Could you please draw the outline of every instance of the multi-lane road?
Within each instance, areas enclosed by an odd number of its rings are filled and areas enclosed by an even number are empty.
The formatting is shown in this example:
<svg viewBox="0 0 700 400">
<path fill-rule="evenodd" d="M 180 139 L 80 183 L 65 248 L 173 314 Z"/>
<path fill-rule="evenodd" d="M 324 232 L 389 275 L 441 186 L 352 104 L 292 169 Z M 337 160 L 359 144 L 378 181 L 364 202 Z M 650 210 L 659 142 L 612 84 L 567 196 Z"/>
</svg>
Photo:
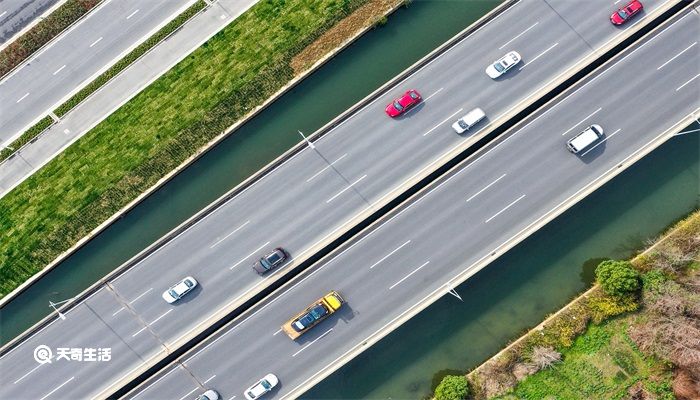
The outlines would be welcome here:
<svg viewBox="0 0 700 400">
<path fill-rule="evenodd" d="M 621 163 L 629 165 L 635 154 L 679 121 L 700 108 L 700 45 L 700 18 L 696 12 L 689 11 L 574 88 L 553 104 L 532 117 L 497 143 L 472 157 L 409 203 L 385 218 L 372 229 L 330 256 L 328 260 L 274 294 L 219 333 L 129 395 L 130 399 L 187 399 L 209 388 L 217 389 L 224 399 L 243 398 L 243 390 L 270 371 L 279 377 L 281 384 L 269 398 L 288 398 L 300 395 L 300 388 L 318 379 L 327 365 L 348 361 L 343 357 L 355 347 L 365 348 L 374 335 L 417 307 L 422 300 L 446 293 L 461 274 L 482 266 L 498 248 L 578 194 L 602 176 L 617 169 Z M 339 291 L 347 301 L 346 307 L 295 342 L 279 331 L 281 325 L 308 304 L 331 289 Z M 569 153 L 563 144 L 571 137 L 592 123 L 600 124 L 606 132 L 602 142 L 578 156 Z M 447 127 L 442 127 L 435 134 L 452 135 Z"/>
<path fill-rule="evenodd" d="M 463 136 L 455 135 L 448 125 L 461 114 L 476 106 L 485 110 L 489 118 L 474 130 L 482 130 L 571 66 L 625 31 L 610 25 L 607 19 L 614 6 L 610 1 L 581 2 L 532 0 L 519 3 L 401 82 L 397 88 L 376 99 L 315 143 L 315 148 L 303 150 L 129 270 L 68 311 L 65 320 L 56 319 L 1 356 L 2 383 L 0 397 L 25 396 L 40 398 L 87 397 L 102 392 L 131 372 L 159 358 L 217 319 L 222 313 L 251 296 L 299 260 L 304 259 L 318 243 L 335 234 L 365 209 L 399 193 L 403 183 L 439 161 L 442 155 L 472 139 L 475 132 Z M 101 363 L 58 361 L 37 365 L 32 353 L 39 344 L 55 349 L 63 347 L 111 348 L 112 360 Z M 254 257 L 277 245 L 289 250 L 294 261 L 262 280 L 249 269 Z M 402 118 L 391 120 L 383 112 L 384 105 L 406 88 L 418 88 L 427 100 Z M 201 283 L 194 293 L 178 305 L 169 305 L 160 298 L 162 291 L 186 275 L 194 275 Z M 486 65 L 510 50 L 518 50 L 524 61 L 505 77 L 493 82 L 483 71 Z M 666 1 L 646 1 L 646 13 L 651 13 Z M 289 309 L 300 307 L 294 301 Z M 644 22 L 644 15 L 634 23 Z"/>
<path fill-rule="evenodd" d="M 24 132 L 24 130 L 43 117 L 62 101 L 86 84 L 90 82 L 91 78 L 113 64 L 127 51 L 148 37 L 153 32 L 165 24 L 196 0 L 123 0 L 117 1 L 105 0 L 104 4 L 99 5 L 89 16 L 72 27 L 55 41 L 32 56 L 29 62 L 16 70 L 0 81 L 0 102 L 2 106 L 0 114 L 0 145 L 7 145 Z"/>
<path fill-rule="evenodd" d="M 59 0 L 0 0 L 0 45 L 4 44 L 16 34 L 30 24 L 37 18 L 57 4 Z"/>
</svg>

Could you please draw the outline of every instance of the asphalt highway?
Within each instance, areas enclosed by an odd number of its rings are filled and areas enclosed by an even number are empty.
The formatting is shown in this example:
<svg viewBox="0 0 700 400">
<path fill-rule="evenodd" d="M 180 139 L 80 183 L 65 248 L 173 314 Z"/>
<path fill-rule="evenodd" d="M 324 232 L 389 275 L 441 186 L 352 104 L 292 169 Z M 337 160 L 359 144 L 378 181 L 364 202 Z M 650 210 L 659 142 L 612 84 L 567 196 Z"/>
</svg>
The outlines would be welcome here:
<svg viewBox="0 0 700 400">
<path fill-rule="evenodd" d="M 107 284 L 83 302 L 67 311 L 65 320 L 57 319 L 0 356 L 0 398 L 81 398 L 93 396 L 140 367 L 160 357 L 209 325 L 208 319 L 265 286 L 267 280 L 289 269 L 296 259 L 304 258 L 311 248 L 368 207 L 396 194 L 405 182 L 474 134 L 456 135 L 450 128 L 451 122 L 473 107 L 481 107 L 489 117 L 473 130 L 478 132 L 566 69 L 625 30 L 611 26 L 607 18 L 615 6 L 607 1 L 582 2 L 530 0 L 520 2 L 399 84 L 397 88 L 380 97 L 307 148 L 290 159 L 122 275 Z M 294 260 L 263 279 L 250 270 L 253 258 L 278 245 L 286 249 Z M 384 105 L 410 87 L 422 91 L 425 101 L 402 118 L 391 120 L 384 113 Z M 105 362 L 71 362 L 56 359 L 57 348 L 111 348 L 112 360 Z M 524 61 L 496 82 L 484 74 L 484 67 L 510 50 L 518 50 Z M 165 289 L 187 275 L 193 275 L 201 284 L 181 302 L 170 306 L 160 296 Z M 37 364 L 32 353 L 41 344 L 55 350 L 51 363 Z M 300 307 L 296 299 L 290 299 L 287 307 L 274 312 L 285 315 Z M 307 303 L 332 286 L 324 285 L 324 289 L 306 292 Z M 646 2 L 647 13 L 665 3 L 660 0 Z M 598 22 L 587 25 L 573 28 L 594 15 Z M 338 270 L 333 273 L 355 279 L 360 277 Z M 363 305 L 352 299 L 347 311 Z M 249 380 L 249 374 L 240 374 L 241 382 Z M 394 243 L 377 246 L 385 251 Z M 419 235 L 425 228 L 420 226 L 414 235 Z M 253 374 L 260 370 L 245 367 Z M 523 204 L 538 196 L 530 195 Z M 645 21 L 642 15 L 634 23 Z M 276 327 L 282 321 L 273 318 Z M 288 348 L 292 343 L 277 344 Z M 329 361 L 319 357 L 318 363 Z"/>
<path fill-rule="evenodd" d="M 634 47 L 621 58 L 575 87 L 566 95 L 522 124 L 502 141 L 472 158 L 427 189 L 424 194 L 385 218 L 376 227 L 337 251 L 330 259 L 269 297 L 218 334 L 193 349 L 179 361 L 146 382 L 127 398 L 134 399 L 190 399 L 207 388 L 214 388 L 226 399 L 243 398 L 243 390 L 268 373 L 276 373 L 281 383 L 267 399 L 298 396 L 297 388 L 318 378 L 321 369 L 341 358 L 353 347 L 365 343 L 373 334 L 436 293 L 444 293 L 450 288 L 449 281 L 492 255 L 498 247 L 581 191 L 599 177 L 625 163 L 638 151 L 700 106 L 700 45 L 700 16 L 692 10 L 653 37 Z M 347 302 L 345 307 L 295 342 L 279 331 L 281 325 L 311 302 L 330 290 L 338 290 Z M 568 153 L 565 141 L 592 123 L 600 124 L 606 132 L 603 142 L 578 156 Z M 455 135 L 446 128 L 435 133 L 439 135 Z"/>
<path fill-rule="evenodd" d="M 2 0 L 0 3 L 0 45 L 5 43 L 26 26 L 56 4 L 60 0 Z"/>
<path fill-rule="evenodd" d="M 0 102 L 3 106 L 0 113 L 0 145 L 8 145 L 30 126 L 53 110 L 62 101 L 91 81 L 93 77 L 113 64 L 124 54 L 144 40 L 195 0 L 124 0 L 116 1 L 106 0 L 104 4 L 98 6 L 91 14 L 64 33 L 56 40 L 31 57 L 29 62 L 11 73 L 0 81 Z"/>
</svg>

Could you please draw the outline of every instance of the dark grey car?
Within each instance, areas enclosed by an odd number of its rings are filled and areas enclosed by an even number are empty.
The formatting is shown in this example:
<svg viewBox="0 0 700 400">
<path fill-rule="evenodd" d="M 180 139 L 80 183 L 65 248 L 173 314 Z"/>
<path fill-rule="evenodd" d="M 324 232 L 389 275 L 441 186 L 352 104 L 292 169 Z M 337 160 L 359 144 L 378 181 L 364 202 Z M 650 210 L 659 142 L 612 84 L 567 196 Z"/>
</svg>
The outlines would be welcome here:
<svg viewBox="0 0 700 400">
<path fill-rule="evenodd" d="M 282 264 L 288 257 L 287 253 L 281 248 L 275 248 L 271 253 L 267 254 L 256 261 L 253 265 L 253 269 L 260 275 L 264 275 L 264 274 Z"/>
</svg>

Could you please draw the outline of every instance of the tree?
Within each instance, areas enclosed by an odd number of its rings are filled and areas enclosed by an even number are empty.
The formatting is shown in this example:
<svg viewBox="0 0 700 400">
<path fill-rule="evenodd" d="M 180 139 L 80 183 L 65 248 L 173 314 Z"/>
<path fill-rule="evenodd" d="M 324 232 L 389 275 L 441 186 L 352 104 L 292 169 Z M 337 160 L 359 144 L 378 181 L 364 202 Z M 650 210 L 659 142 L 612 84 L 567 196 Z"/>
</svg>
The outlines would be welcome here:
<svg viewBox="0 0 700 400">
<path fill-rule="evenodd" d="M 595 271 L 596 279 L 606 293 L 613 296 L 621 297 L 637 291 L 640 285 L 639 273 L 634 268 L 629 261 L 622 261 L 608 260 L 600 263 Z"/>
<path fill-rule="evenodd" d="M 438 400 L 464 400 L 469 393 L 469 389 L 468 382 L 465 376 L 447 375 L 442 380 L 435 390 L 435 398 Z"/>
</svg>

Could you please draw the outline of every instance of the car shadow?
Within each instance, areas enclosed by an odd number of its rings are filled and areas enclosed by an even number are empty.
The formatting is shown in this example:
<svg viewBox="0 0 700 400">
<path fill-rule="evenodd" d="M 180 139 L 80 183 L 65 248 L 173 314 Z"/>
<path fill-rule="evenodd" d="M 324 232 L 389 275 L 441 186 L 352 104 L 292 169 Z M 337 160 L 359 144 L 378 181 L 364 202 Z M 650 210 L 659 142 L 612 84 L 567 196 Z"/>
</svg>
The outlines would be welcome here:
<svg viewBox="0 0 700 400">
<path fill-rule="evenodd" d="M 487 74 L 486 76 L 487 78 L 496 82 L 508 81 L 509 80 L 514 78 L 518 76 L 521 72 L 520 68 L 522 68 L 525 63 L 524 58 L 521 62 L 512 67 L 513 68 L 508 71 L 502 75 L 497 78 L 490 78 Z"/>
<path fill-rule="evenodd" d="M 636 23 L 637 20 L 645 17 L 646 15 L 646 10 L 642 9 L 637 15 L 633 16 L 631 20 L 629 20 L 621 25 L 617 25 L 610 23 L 614 28 L 619 30 L 623 30 Z M 618 11 L 616 10 L 612 12 L 611 13 L 611 14 L 616 11 Z"/>
<path fill-rule="evenodd" d="M 607 142 L 605 133 L 600 143 L 599 141 L 596 146 L 590 149 L 588 149 L 581 153 L 576 155 L 580 160 L 586 164 L 592 163 L 596 159 L 604 153 Z"/>
<path fill-rule="evenodd" d="M 195 300 L 199 295 L 203 287 L 201 282 L 198 281 L 198 283 L 196 287 L 189 292 L 183 297 L 177 301 L 170 304 L 173 306 L 183 305 Z"/>
<path fill-rule="evenodd" d="M 461 133 L 456 134 L 462 137 L 466 137 L 471 136 L 477 133 L 484 127 L 490 124 L 490 120 L 488 116 L 486 116 L 480 121 L 469 129 Z M 456 133 L 453 128 L 452 130 L 454 134 L 455 133 Z"/>
<path fill-rule="evenodd" d="M 413 114 L 417 113 L 417 112 L 425 106 L 425 102 L 421 101 L 420 103 L 410 109 L 399 116 L 392 118 L 398 121 L 411 118 Z"/>
</svg>

